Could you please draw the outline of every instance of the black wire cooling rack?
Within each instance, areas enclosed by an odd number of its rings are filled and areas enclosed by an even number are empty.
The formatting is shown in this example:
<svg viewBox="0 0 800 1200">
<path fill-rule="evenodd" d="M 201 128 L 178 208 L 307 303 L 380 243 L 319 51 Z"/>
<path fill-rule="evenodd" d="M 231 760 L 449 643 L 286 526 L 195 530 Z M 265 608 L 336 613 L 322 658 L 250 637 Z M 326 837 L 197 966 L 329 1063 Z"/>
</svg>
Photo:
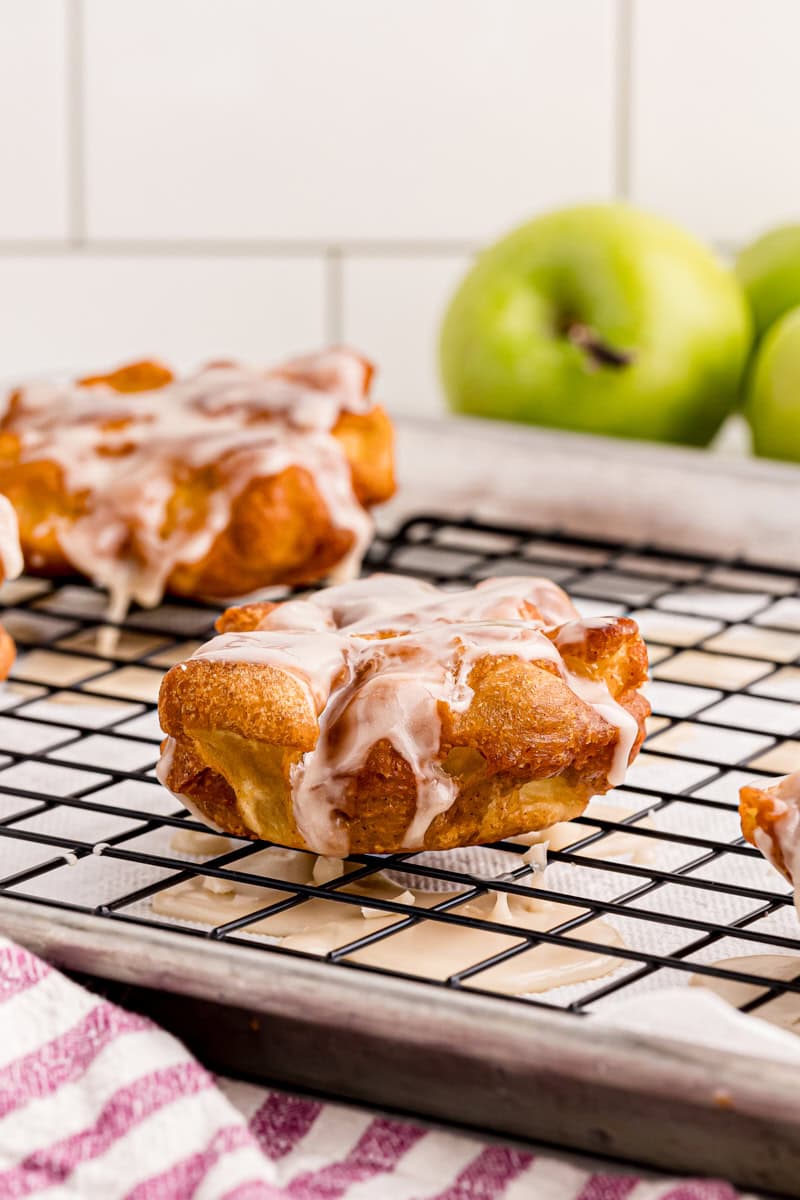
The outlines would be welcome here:
<svg viewBox="0 0 800 1200">
<path fill-rule="evenodd" d="M 455 588 L 501 574 L 547 575 L 569 590 L 584 615 L 631 612 L 639 621 L 651 648 L 653 718 L 645 749 L 612 800 L 627 811 L 617 820 L 588 814 L 573 823 L 574 841 L 550 852 L 545 898 L 569 913 L 543 932 L 459 912 L 467 901 L 489 892 L 529 896 L 538 883 L 519 843 L 499 843 L 494 849 L 518 856 L 500 877 L 467 868 L 456 855 L 442 863 L 420 855 L 352 856 L 353 868 L 324 884 L 295 883 L 247 872 L 247 857 L 264 845 L 232 840 L 229 852 L 201 861 L 173 851 L 175 829 L 203 830 L 153 778 L 160 734 L 155 707 L 160 674 L 210 633 L 216 610 L 179 601 L 131 614 L 114 646 L 102 629 L 103 596 L 80 582 L 25 579 L 5 585 L 3 621 L 18 642 L 19 658 L 0 702 L 0 886 L 5 906 L 20 898 L 46 907 L 56 925 L 63 909 L 94 914 L 120 926 L 148 925 L 249 948 L 253 954 L 299 954 L 249 931 L 254 923 L 316 898 L 361 906 L 365 899 L 342 889 L 381 870 L 425 876 L 435 889 L 453 885 L 429 908 L 378 898 L 368 904 L 398 919 L 324 955 L 332 969 L 405 974 L 433 985 L 493 993 L 486 970 L 545 945 L 607 955 L 614 961 L 603 976 L 515 1000 L 583 1014 L 626 994 L 696 979 L 737 984 L 736 1001 L 744 1011 L 764 1010 L 800 988 L 800 975 L 775 980 L 762 957 L 799 955 L 800 928 L 784 881 L 741 839 L 736 810 L 739 783 L 785 773 L 800 762 L 800 619 L 798 579 L 788 572 L 629 545 L 425 515 L 414 518 L 372 544 L 366 570 L 409 573 Z M 443 978 L 358 961 L 358 951 L 384 943 L 421 921 L 448 927 L 454 940 L 464 926 L 503 937 L 503 947 Z M 151 906 L 156 893 L 197 875 L 260 886 L 275 896 L 259 908 L 213 929 L 163 918 Z M 622 836 L 652 848 L 643 862 L 633 855 L 603 853 L 611 837 Z M 586 931 L 600 918 L 619 935 L 606 943 Z"/>
</svg>

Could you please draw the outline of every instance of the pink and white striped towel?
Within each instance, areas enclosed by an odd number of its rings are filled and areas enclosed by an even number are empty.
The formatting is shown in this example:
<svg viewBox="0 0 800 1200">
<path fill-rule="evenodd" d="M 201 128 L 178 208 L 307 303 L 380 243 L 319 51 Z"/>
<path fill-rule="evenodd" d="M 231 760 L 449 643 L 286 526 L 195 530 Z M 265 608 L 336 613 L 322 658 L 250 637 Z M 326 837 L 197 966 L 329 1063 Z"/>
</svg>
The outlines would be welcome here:
<svg viewBox="0 0 800 1200">
<path fill-rule="evenodd" d="M 374 1200 L 736 1200 L 736 1192 L 724 1182 L 639 1178 L 631 1174 L 597 1174 L 578 1161 L 394 1120 L 349 1107 L 328 1104 L 210 1076 L 177 1040 L 144 1018 L 125 1011 L 74 984 L 27 951 L 0 938 L 0 1200 L 37 1195 L 139 1200 Z"/>
</svg>

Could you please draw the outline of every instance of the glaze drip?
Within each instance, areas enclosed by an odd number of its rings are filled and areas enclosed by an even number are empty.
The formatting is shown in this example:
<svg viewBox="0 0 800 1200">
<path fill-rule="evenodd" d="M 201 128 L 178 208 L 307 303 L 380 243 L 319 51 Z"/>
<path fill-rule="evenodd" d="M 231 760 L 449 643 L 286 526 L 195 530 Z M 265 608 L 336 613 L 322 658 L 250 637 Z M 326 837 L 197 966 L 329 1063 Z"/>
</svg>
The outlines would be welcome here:
<svg viewBox="0 0 800 1200">
<path fill-rule="evenodd" d="M 278 913 L 259 918 L 244 927 L 245 934 L 268 937 L 289 949 L 322 955 L 403 921 L 403 916 L 374 906 L 374 900 L 392 901 L 424 910 L 442 901 L 441 894 L 416 888 L 413 875 L 380 872 L 342 887 L 342 891 L 365 901 L 358 906 L 320 895 Z M 456 927 L 424 920 L 347 956 L 354 961 L 440 980 L 520 943 L 519 937 L 496 929 Z M 580 926 L 580 938 L 597 945 L 595 950 L 583 950 L 564 945 L 541 943 L 476 976 L 473 983 L 502 994 L 532 994 L 610 974 L 623 963 L 612 952 L 625 944 L 618 930 L 606 920 L 595 919 Z M 151 902 L 154 912 L 171 920 L 187 921 L 204 926 L 218 926 L 292 898 L 291 891 L 199 874 L 156 893 Z M 586 911 L 574 906 L 551 902 L 541 891 L 523 895 L 492 892 L 455 906 L 451 911 L 486 922 L 522 927 L 532 933 L 549 931 Z M 318 859 L 301 852 L 270 847 L 238 861 L 237 868 L 276 880 L 319 884 L 355 868 L 358 864 Z M 215 839 L 194 846 L 198 855 L 220 853 Z M 456 883 L 449 889 L 456 893 L 463 889 Z M 181 839 L 173 848 L 185 848 Z"/>
</svg>

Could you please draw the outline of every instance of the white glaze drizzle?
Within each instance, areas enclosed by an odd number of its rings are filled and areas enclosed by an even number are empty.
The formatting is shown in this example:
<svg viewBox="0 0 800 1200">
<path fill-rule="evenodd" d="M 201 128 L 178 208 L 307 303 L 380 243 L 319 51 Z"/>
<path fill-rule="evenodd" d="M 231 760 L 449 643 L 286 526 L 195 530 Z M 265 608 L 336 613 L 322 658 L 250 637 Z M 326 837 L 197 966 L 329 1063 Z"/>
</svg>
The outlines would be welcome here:
<svg viewBox="0 0 800 1200">
<path fill-rule="evenodd" d="M 454 712 L 466 712 L 474 695 L 467 682 L 473 667 L 483 656 L 506 657 L 550 664 L 577 695 L 618 731 L 608 783 L 619 784 L 639 729 L 635 720 L 612 698 L 605 685 L 569 671 L 555 642 L 542 631 L 577 619 L 576 611 L 565 593 L 549 581 L 530 577 L 488 580 L 465 592 L 445 592 L 416 579 L 377 575 L 278 606 L 265 615 L 256 631 L 224 634 L 200 648 L 193 657 L 201 661 L 246 662 L 271 666 L 290 675 L 304 688 L 310 709 L 319 720 L 318 744 L 293 767 L 290 779 L 295 822 L 309 847 L 329 857 L 345 857 L 349 848 L 346 824 L 336 813 L 350 778 L 364 765 L 372 745 L 386 739 L 413 769 L 417 787 L 417 808 L 403 840 L 406 849 L 420 849 L 431 822 L 454 803 L 458 786 L 437 761 L 441 738 L 440 702 Z"/>
<path fill-rule="evenodd" d="M 377 573 L 366 580 L 357 580 L 324 589 L 277 607 L 265 615 L 260 624 L 261 629 L 321 630 L 332 629 L 354 634 L 367 634 L 388 630 L 399 632 L 415 630 L 421 623 L 468 621 L 525 621 L 540 627 L 561 625 L 577 618 L 578 614 L 566 593 L 549 580 L 537 577 L 507 577 L 484 580 L 474 588 L 460 591 L 445 591 L 417 578 Z"/>
<path fill-rule="evenodd" d="M 19 438 L 22 462 L 49 461 L 60 465 L 66 490 L 88 495 L 85 515 L 56 524 L 61 548 L 75 566 L 110 593 L 110 618 L 122 619 L 132 598 L 148 607 L 160 602 L 168 576 L 178 564 L 199 562 L 228 523 L 233 502 L 253 479 L 271 476 L 294 464 L 310 471 L 336 527 L 353 533 L 353 546 L 336 571 L 354 574 L 370 536 L 373 524 L 353 493 L 350 467 L 343 449 L 330 432 L 342 410 L 363 413 L 371 407 L 366 395 L 369 370 L 363 360 L 343 349 L 296 360 L 271 373 L 245 366 L 212 365 L 154 390 L 123 394 L 103 383 L 87 387 L 35 381 L 19 390 L 14 408 L 7 409 L 5 427 Z M 161 535 L 176 482 L 190 470 L 213 465 L 218 473 L 200 528 L 190 529 L 179 520 L 172 535 Z"/>
<path fill-rule="evenodd" d="M 336 845 L 340 856 L 347 853 L 347 828 L 337 820 L 335 809 L 349 779 L 364 763 L 371 746 L 385 738 L 414 771 L 417 785 L 417 804 L 414 818 L 405 833 L 404 846 L 410 849 L 422 847 L 425 833 L 436 816 L 450 807 L 456 797 L 456 783 L 436 761 L 442 733 L 437 703 L 442 702 L 455 712 L 465 712 L 474 696 L 467 682 L 472 667 L 484 655 L 521 657 L 527 661 L 559 661 L 559 654 L 545 635 L 518 623 L 440 623 L 380 641 L 353 636 L 345 644 L 345 665 L 350 683 L 363 678 L 354 688 L 346 683 L 333 693 L 321 715 L 318 746 L 295 767 L 291 778 L 295 820 L 309 846 Z"/>
<path fill-rule="evenodd" d="M 19 539 L 18 523 L 15 510 L 6 496 L 0 493 L 0 563 L 3 579 L 14 579 L 21 574 L 24 566 Z"/>
</svg>

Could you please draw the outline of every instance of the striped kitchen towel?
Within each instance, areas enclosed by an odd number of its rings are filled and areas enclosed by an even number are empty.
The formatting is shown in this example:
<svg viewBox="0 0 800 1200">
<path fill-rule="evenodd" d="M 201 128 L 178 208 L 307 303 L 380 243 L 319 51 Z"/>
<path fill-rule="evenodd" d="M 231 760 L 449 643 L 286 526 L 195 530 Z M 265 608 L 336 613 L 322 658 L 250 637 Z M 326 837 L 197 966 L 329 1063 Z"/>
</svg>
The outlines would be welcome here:
<svg viewBox="0 0 800 1200">
<path fill-rule="evenodd" d="M 639 1178 L 632 1174 L 597 1174 L 574 1160 L 387 1118 L 351 1107 L 320 1102 L 211 1076 L 176 1039 L 143 1017 L 125 1011 L 68 980 L 28 951 L 0 939 L 0 1200 L 31 1196 L 142 1200 L 430 1200 L 735 1200 L 737 1193 L 725 1182 Z"/>
</svg>

